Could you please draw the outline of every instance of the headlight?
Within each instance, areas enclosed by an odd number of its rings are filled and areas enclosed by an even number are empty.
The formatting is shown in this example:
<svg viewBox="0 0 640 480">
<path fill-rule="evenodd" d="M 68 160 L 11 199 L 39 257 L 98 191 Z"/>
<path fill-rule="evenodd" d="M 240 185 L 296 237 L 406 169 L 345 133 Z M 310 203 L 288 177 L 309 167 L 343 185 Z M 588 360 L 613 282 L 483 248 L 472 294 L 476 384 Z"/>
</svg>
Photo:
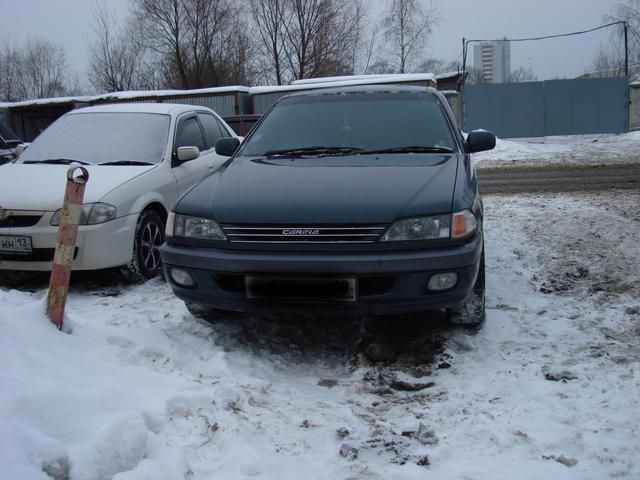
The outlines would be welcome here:
<svg viewBox="0 0 640 480">
<path fill-rule="evenodd" d="M 393 223 L 381 239 L 381 241 L 402 241 L 440 239 L 452 238 L 453 239 L 459 239 L 471 236 L 475 233 L 478 227 L 478 221 L 471 211 L 464 210 L 450 215 L 443 215 L 403 219 Z"/>
<path fill-rule="evenodd" d="M 81 214 L 79 225 L 89 225 L 105 223 L 116 218 L 117 210 L 115 206 L 105 203 L 90 203 L 82 205 Z M 60 224 L 62 209 L 58 209 L 54 214 L 50 222 L 51 226 L 57 226 Z"/>
<path fill-rule="evenodd" d="M 196 238 L 212 240 L 226 240 L 224 233 L 218 224 L 213 220 L 199 217 L 195 217 L 178 214 L 173 214 L 173 219 L 167 223 L 173 222 L 173 232 L 170 232 L 170 235 L 178 237 Z"/>
<path fill-rule="evenodd" d="M 381 241 L 395 241 L 418 240 L 423 240 L 443 238 L 449 238 L 450 232 L 450 215 L 438 215 L 440 216 L 419 217 L 400 220 L 394 223 L 381 238 Z"/>
</svg>

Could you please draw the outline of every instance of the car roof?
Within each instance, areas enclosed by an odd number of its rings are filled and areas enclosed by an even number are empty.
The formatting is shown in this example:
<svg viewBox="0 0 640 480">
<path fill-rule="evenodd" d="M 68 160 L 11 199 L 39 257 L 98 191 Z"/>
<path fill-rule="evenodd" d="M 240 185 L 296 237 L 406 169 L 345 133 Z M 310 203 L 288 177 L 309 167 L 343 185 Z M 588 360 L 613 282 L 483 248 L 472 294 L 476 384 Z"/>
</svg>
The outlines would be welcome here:
<svg viewBox="0 0 640 480">
<path fill-rule="evenodd" d="M 409 85 L 384 84 L 386 85 L 363 85 L 339 87 L 316 89 L 288 94 L 282 98 L 309 96 L 313 96 L 332 95 L 348 93 L 426 93 L 438 96 L 439 92 L 435 88 L 422 86 Z"/>
<path fill-rule="evenodd" d="M 75 114 L 96 113 L 149 113 L 175 115 L 188 111 L 199 110 L 212 111 L 206 107 L 182 104 L 164 103 L 117 103 L 115 104 L 109 104 L 80 108 L 70 111 L 67 115 Z"/>
</svg>

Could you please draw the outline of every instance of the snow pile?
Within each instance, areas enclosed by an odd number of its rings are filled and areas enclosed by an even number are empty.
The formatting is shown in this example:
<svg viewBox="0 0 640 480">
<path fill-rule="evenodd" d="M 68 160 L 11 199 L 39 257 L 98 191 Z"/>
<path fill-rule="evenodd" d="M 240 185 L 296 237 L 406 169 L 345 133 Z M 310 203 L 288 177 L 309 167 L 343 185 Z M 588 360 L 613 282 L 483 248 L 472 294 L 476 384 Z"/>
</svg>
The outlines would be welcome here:
<svg viewBox="0 0 640 480">
<path fill-rule="evenodd" d="M 488 323 L 477 335 L 438 326 L 436 317 L 384 319 L 365 325 L 346 319 L 229 318 L 212 327 L 193 318 L 159 279 L 135 286 L 75 283 L 67 306 L 69 334 L 57 331 L 44 317 L 44 287 L 32 293 L 0 289 L 0 452 L 3 479 L 104 480 L 247 478 L 284 479 L 490 478 L 497 480 L 640 478 L 640 436 L 638 411 L 640 356 L 640 243 L 640 193 L 610 193 L 600 195 L 485 197 L 488 299 Z"/>
<path fill-rule="evenodd" d="M 43 472 L 56 479 L 79 478 L 91 480 L 149 478 L 179 478 L 183 473 L 180 468 L 184 461 L 181 450 L 173 450 L 162 444 L 153 430 L 158 427 L 153 418 L 163 416 L 164 404 L 156 398 L 159 391 L 172 391 L 180 386 L 151 372 L 144 373 L 133 365 L 124 376 L 100 332 L 67 321 L 67 326 L 72 326 L 73 334 L 69 335 L 58 331 L 44 316 L 44 300 L 14 291 L 0 291 L 0 328 L 2 332 L 0 352 L 0 360 L 5 367 L 0 396 L 0 423 L 4 426 L 0 432 L 0 461 L 6 478 L 34 479 L 49 478 Z M 131 476 L 138 471 L 147 475 Z"/>
<path fill-rule="evenodd" d="M 520 166 L 537 166 L 553 164 L 572 165 L 634 163 L 640 162 L 640 131 L 623 134 L 582 135 L 576 136 L 561 136 L 513 140 L 497 139 L 495 149 L 486 152 L 482 152 L 472 155 L 479 168 L 503 167 L 512 164 Z"/>
</svg>

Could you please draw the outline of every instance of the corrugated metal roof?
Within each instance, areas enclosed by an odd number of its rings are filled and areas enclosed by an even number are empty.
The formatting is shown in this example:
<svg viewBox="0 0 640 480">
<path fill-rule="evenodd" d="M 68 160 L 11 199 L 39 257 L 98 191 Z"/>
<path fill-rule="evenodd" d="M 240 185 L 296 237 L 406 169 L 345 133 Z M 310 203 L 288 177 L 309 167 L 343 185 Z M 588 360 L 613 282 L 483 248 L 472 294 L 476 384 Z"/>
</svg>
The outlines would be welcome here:
<svg viewBox="0 0 640 480">
<path fill-rule="evenodd" d="M 58 104 L 81 103 L 92 103 L 125 101 L 132 102 L 138 101 L 143 102 L 158 98 L 191 98 L 195 96 L 209 97 L 234 95 L 238 93 L 244 93 L 248 94 L 250 89 L 243 86 L 228 86 L 186 90 L 156 90 L 134 91 L 114 92 L 90 96 L 73 96 L 38 99 L 9 103 L 1 103 L 0 108 L 15 108 Z"/>
</svg>

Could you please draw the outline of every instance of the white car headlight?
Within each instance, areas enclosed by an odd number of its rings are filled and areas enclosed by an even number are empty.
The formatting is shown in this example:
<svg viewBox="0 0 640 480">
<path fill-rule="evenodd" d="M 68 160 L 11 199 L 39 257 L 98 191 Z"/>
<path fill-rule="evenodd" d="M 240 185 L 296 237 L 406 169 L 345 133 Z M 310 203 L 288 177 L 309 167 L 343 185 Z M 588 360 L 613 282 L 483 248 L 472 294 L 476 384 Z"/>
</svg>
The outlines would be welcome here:
<svg viewBox="0 0 640 480">
<path fill-rule="evenodd" d="M 81 214 L 79 225 L 91 225 L 104 223 L 115 219 L 117 215 L 117 210 L 115 206 L 105 203 L 91 203 L 82 205 Z M 54 214 L 50 222 L 51 226 L 59 226 L 61 217 L 62 209 L 58 209 Z"/>
<path fill-rule="evenodd" d="M 445 238 L 449 238 L 450 234 L 450 215 L 437 215 L 439 216 L 420 217 L 405 219 L 397 221 L 388 229 L 381 239 L 381 241 L 394 241 L 423 240 Z"/>
<path fill-rule="evenodd" d="M 211 240 L 227 240 L 220 226 L 214 220 L 203 218 L 171 213 L 167 227 L 173 222 L 173 232 L 170 232 L 171 236 Z M 166 232 L 169 233 L 169 227 Z"/>
</svg>

